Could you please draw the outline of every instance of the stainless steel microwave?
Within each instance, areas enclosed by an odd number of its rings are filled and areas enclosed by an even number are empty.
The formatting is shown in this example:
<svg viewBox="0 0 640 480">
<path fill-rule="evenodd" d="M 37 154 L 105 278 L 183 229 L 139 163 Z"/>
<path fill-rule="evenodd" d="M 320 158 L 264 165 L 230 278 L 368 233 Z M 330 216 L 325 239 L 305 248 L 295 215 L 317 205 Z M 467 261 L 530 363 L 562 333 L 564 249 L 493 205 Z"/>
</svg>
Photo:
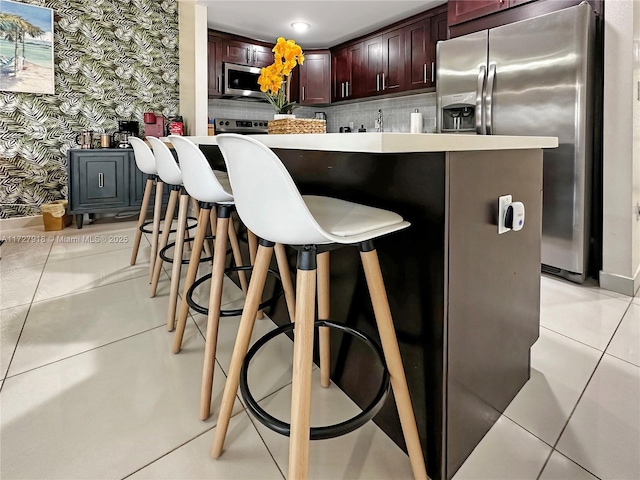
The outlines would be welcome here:
<svg viewBox="0 0 640 480">
<path fill-rule="evenodd" d="M 261 68 L 229 63 L 223 63 L 223 96 L 230 97 L 252 97 L 264 99 L 264 94 L 260 91 L 260 87 L 257 81 L 260 75 Z"/>
</svg>

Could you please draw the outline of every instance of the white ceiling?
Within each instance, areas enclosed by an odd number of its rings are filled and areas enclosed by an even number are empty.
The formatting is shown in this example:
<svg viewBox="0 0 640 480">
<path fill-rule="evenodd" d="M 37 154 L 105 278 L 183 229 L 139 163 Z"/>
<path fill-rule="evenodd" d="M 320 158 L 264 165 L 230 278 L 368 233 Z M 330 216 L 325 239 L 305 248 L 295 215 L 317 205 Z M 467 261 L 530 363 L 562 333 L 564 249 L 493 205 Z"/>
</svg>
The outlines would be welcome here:
<svg viewBox="0 0 640 480">
<path fill-rule="evenodd" d="M 264 0 L 198 0 L 197 4 L 207 5 L 209 28 L 236 34 L 263 41 L 273 42 L 280 36 L 293 39 L 305 49 L 316 48 L 327 48 L 372 31 L 444 3 L 447 0 L 428 0 L 416 1 L 394 0 L 282 0 L 278 1 Z M 312 26 L 304 33 L 294 31 L 290 26 L 293 21 L 304 21 Z"/>
</svg>

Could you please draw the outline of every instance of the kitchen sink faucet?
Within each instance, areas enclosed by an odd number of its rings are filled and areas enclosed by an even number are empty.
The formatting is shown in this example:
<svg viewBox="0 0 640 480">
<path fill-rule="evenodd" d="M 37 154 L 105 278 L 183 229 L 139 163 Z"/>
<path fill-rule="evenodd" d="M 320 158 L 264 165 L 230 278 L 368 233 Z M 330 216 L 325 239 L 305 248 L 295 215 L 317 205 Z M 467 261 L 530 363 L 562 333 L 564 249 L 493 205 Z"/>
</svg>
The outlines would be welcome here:
<svg viewBox="0 0 640 480">
<path fill-rule="evenodd" d="M 377 118 L 375 123 L 376 131 L 379 132 L 383 132 L 383 113 L 381 109 L 379 109 L 378 112 Z"/>
</svg>

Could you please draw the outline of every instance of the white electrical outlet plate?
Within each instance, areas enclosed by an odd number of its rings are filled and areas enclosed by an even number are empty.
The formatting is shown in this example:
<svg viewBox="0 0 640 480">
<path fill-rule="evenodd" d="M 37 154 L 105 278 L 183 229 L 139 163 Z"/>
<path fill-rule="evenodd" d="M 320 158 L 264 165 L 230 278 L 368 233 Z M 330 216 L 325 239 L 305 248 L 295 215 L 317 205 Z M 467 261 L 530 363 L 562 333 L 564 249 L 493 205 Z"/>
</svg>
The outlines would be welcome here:
<svg viewBox="0 0 640 480">
<path fill-rule="evenodd" d="M 505 195 L 500 197 L 499 198 L 498 221 L 498 234 L 502 234 L 507 232 L 512 229 L 505 227 L 504 223 L 505 219 L 506 211 L 508 205 L 512 203 L 512 195 Z"/>
</svg>

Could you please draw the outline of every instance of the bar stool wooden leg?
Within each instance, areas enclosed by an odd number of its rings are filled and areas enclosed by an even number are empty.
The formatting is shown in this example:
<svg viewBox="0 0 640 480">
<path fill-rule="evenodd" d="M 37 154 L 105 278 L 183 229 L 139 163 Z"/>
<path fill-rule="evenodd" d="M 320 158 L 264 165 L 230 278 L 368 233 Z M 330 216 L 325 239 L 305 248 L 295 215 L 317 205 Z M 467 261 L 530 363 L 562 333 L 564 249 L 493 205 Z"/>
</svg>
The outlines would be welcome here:
<svg viewBox="0 0 640 480">
<path fill-rule="evenodd" d="M 280 244 L 276 244 L 274 248 L 276 256 L 278 268 L 283 287 L 286 302 L 291 323 L 295 321 L 295 294 L 291 277 L 286 251 L 284 245 Z"/>
<path fill-rule="evenodd" d="M 163 261 L 160 257 L 159 252 L 167 245 L 169 237 L 176 205 L 179 194 L 179 190 L 171 190 L 165 214 L 165 219 L 155 261 L 150 290 L 150 297 L 155 297 L 160 276 L 163 264 Z"/>
<path fill-rule="evenodd" d="M 315 307 L 316 279 L 317 272 L 313 269 L 302 271 L 300 257 L 304 255 L 315 255 L 315 249 L 311 252 L 299 252 L 296 290 L 297 296 L 295 319 L 292 387 L 291 410 L 291 429 L 290 438 L 288 479 L 304 480 L 308 477 L 308 471 L 310 432 L 311 383 L 312 369 Z"/>
<path fill-rule="evenodd" d="M 214 440 L 212 445 L 211 456 L 217 458 L 221 455 L 239 383 L 239 379 L 243 361 L 248 350 L 258 307 L 261 301 L 269 265 L 273 254 L 273 243 L 268 246 L 260 245 L 257 252 L 256 259 L 245 303 L 225 385 L 220 412 L 218 418 Z"/>
<path fill-rule="evenodd" d="M 324 252 L 317 255 L 318 319 L 326 320 L 330 319 L 330 259 L 329 252 Z M 327 388 L 330 384 L 330 329 L 327 327 L 319 327 L 319 349 L 320 363 L 321 385 Z"/>
<path fill-rule="evenodd" d="M 181 271 L 182 263 L 183 248 L 185 243 L 184 238 L 186 231 L 189 197 L 183 189 L 180 195 L 179 211 L 178 216 L 178 228 L 176 238 L 176 243 L 174 251 L 174 261 L 172 267 L 169 302 L 167 317 L 167 330 L 171 332 L 174 328 Z"/>
<path fill-rule="evenodd" d="M 149 205 L 151 193 L 153 186 L 153 180 L 148 177 L 145 185 L 142 203 L 139 215 L 138 223 L 130 262 L 130 265 L 135 265 L 137 260 L 137 256 L 142 236 L 141 228 L 146 219 L 147 210 Z"/>
<path fill-rule="evenodd" d="M 214 255 L 208 309 L 208 314 L 204 360 L 202 376 L 200 404 L 200 420 L 206 420 L 210 415 L 210 406 L 211 400 L 218 332 L 226 255 L 226 251 L 230 221 L 231 208 L 225 206 L 220 206 L 220 218 L 218 218 L 215 234 Z"/>
<path fill-rule="evenodd" d="M 232 218 L 229 222 L 228 231 L 229 240 L 233 251 L 234 261 L 236 266 L 243 266 L 243 261 L 239 244 L 233 220 Z M 246 275 L 244 271 L 238 271 L 238 275 L 242 290 L 246 298 L 248 288 L 248 284 Z"/>
<path fill-rule="evenodd" d="M 158 249 L 158 240 L 160 223 L 162 206 L 163 182 L 157 179 L 156 183 L 156 187 L 154 205 L 153 227 L 152 232 L 149 275 L 149 283 L 151 283 L 153 271 Z"/>
<path fill-rule="evenodd" d="M 363 265 L 383 350 L 389 373 L 398 412 L 414 476 L 417 479 L 428 479 L 413 409 L 394 327 L 378 258 L 376 249 L 374 249 L 369 251 L 361 251 L 360 254 Z"/>
<path fill-rule="evenodd" d="M 258 247 L 258 241 L 256 235 L 247 228 L 247 233 L 249 249 L 250 259 L 250 264 L 254 266 L 256 259 L 256 254 Z M 264 316 L 263 310 L 258 310 L 256 319 L 262 319 Z"/>
<path fill-rule="evenodd" d="M 199 260 L 201 255 L 205 235 L 207 230 L 209 217 L 209 209 L 201 208 L 197 228 L 186 277 L 176 326 L 172 351 L 177 354 L 180 351 L 189 310 L 189 306 L 186 299 L 188 290 L 195 281 L 199 264 Z"/>
</svg>

